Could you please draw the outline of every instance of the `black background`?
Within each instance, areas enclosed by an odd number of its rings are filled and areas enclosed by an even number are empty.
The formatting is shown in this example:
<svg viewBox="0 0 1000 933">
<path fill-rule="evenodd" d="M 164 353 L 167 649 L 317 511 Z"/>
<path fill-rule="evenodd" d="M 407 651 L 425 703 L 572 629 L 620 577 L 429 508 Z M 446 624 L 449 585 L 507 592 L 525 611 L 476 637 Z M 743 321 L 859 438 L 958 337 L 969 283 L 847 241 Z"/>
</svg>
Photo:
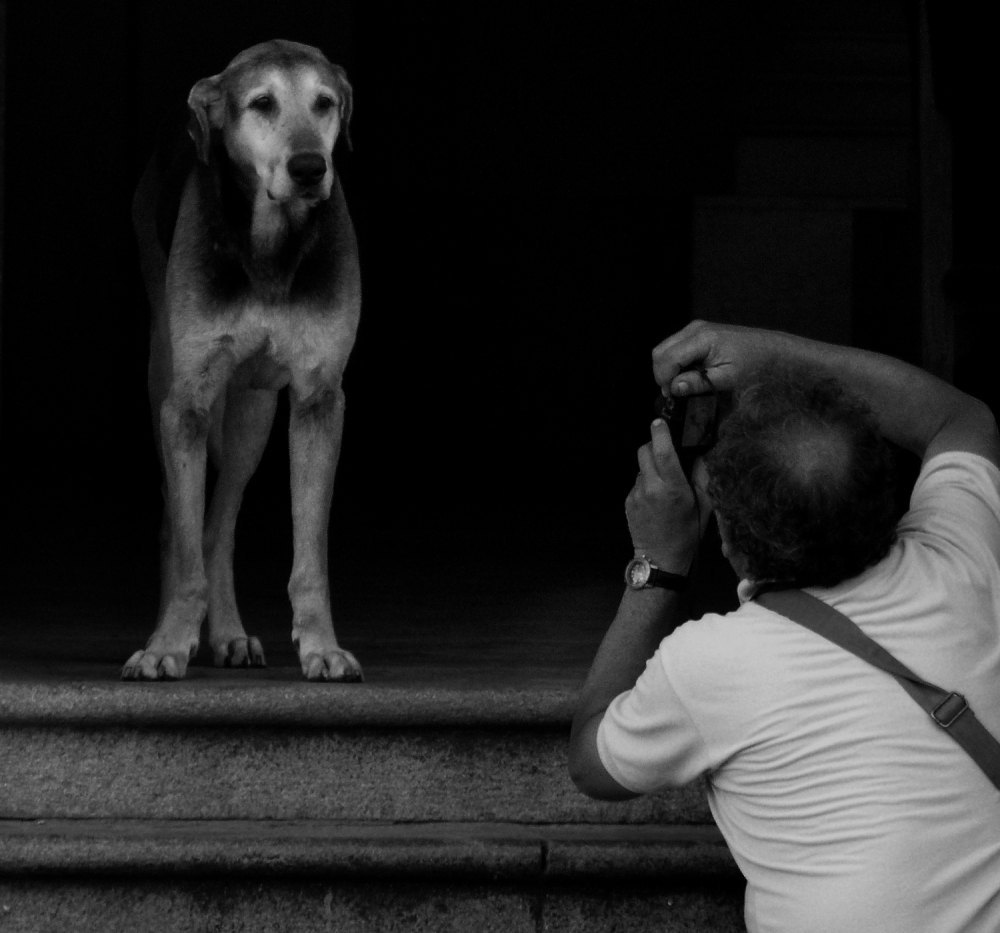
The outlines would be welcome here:
<svg viewBox="0 0 1000 933">
<path fill-rule="evenodd" d="M 573 568 L 617 578 L 629 550 L 622 505 L 635 474 L 635 449 L 645 440 L 652 393 L 650 348 L 689 319 L 691 199 L 725 190 L 732 170 L 733 91 L 764 45 L 756 40 L 782 11 L 778 2 L 767 18 L 737 2 L 593 4 L 561 2 L 410 3 L 114 2 L 61 5 L 15 2 L 8 7 L 6 204 L 0 512 L 6 574 L 36 573 L 42 581 L 96 581 L 155 592 L 160 487 L 145 391 L 148 318 L 129 221 L 129 201 L 161 118 L 185 98 L 195 79 L 219 72 L 236 52 L 277 36 L 318 45 L 347 69 L 355 91 L 354 149 L 336 154 L 360 243 L 364 296 L 361 329 L 345 381 L 348 409 L 331 532 L 332 561 L 356 563 L 367 555 L 427 566 L 546 564 L 557 575 Z M 291 562 L 286 441 L 280 416 L 267 455 L 249 489 L 237 545 L 259 584 L 282 589 Z M 954 63 L 955 23 L 947 21 L 945 58 Z M 946 93 L 966 102 L 969 83 L 953 79 Z M 982 242 L 966 232 L 964 249 L 974 254 Z"/>
</svg>

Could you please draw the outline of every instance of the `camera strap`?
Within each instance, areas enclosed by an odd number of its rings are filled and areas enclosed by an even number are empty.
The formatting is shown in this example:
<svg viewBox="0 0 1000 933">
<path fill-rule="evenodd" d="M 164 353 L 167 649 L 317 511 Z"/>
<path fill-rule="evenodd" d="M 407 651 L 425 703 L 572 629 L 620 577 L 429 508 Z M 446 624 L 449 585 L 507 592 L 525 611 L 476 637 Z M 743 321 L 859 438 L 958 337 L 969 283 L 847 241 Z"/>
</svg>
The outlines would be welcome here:
<svg viewBox="0 0 1000 933">
<path fill-rule="evenodd" d="M 929 716 L 962 747 L 996 787 L 1000 790 L 1000 743 L 975 716 L 964 696 L 955 692 L 949 692 L 922 679 L 866 634 L 851 619 L 819 599 L 801 590 L 770 587 L 765 583 L 754 597 L 755 601 L 774 612 L 786 617 L 892 675 Z"/>
</svg>

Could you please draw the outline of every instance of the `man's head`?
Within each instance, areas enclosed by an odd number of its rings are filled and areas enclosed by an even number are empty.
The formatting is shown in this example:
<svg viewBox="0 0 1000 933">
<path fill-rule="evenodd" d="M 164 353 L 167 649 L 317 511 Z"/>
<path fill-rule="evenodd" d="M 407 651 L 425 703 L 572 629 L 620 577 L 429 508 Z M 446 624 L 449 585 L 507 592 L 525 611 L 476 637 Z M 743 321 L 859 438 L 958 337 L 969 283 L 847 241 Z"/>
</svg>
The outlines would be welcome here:
<svg viewBox="0 0 1000 933">
<path fill-rule="evenodd" d="M 832 378 L 819 376 L 804 367 L 780 364 L 752 375 L 735 400 L 733 411 L 720 426 L 718 443 L 706 458 L 709 493 L 714 503 L 727 552 L 737 571 L 751 579 L 793 581 L 798 585 L 832 585 L 853 576 L 884 557 L 893 539 L 896 519 L 892 454 L 879 432 L 869 407 Z"/>
</svg>

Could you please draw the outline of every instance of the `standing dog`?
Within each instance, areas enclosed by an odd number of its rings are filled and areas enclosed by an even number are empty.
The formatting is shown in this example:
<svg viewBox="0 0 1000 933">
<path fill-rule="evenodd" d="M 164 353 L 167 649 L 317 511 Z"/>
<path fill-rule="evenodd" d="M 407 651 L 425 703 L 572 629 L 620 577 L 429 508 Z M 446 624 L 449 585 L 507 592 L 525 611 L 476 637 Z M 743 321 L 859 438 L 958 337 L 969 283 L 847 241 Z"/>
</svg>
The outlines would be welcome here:
<svg viewBox="0 0 1000 933">
<path fill-rule="evenodd" d="M 290 390 L 290 452 L 294 555 L 288 590 L 293 608 L 292 634 L 305 676 L 311 680 L 361 680 L 360 665 L 337 641 L 332 624 L 327 568 L 328 521 L 344 417 L 343 373 L 354 342 L 360 311 L 360 279 L 355 234 L 332 158 L 338 134 L 347 133 L 353 94 L 343 71 L 310 46 L 275 39 L 240 53 L 221 74 L 198 81 L 189 93 L 189 137 L 173 152 L 162 146 L 145 171 L 134 198 L 133 217 L 152 315 L 149 387 L 154 430 L 161 456 L 165 503 L 161 540 L 161 596 L 157 625 L 145 648 L 134 653 L 124 665 L 122 679 L 180 679 L 198 648 L 201 625 L 207 614 L 208 639 L 217 665 L 264 666 L 263 648 L 243 629 L 234 594 L 232 561 L 236 518 L 246 484 L 257 467 L 272 426 L 278 390 Z M 205 514 L 206 462 L 209 450 L 219 472 L 210 508 Z"/>
</svg>

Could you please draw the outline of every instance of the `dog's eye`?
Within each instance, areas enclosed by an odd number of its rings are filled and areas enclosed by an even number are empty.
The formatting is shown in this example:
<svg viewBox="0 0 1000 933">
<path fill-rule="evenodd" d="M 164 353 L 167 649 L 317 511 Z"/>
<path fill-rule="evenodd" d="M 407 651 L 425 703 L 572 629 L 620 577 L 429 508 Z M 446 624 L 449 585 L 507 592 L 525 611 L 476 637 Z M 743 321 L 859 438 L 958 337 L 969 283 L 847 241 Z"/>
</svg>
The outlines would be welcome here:
<svg viewBox="0 0 1000 933">
<path fill-rule="evenodd" d="M 265 114 L 272 112 L 276 105 L 274 98 L 269 95 L 261 95 L 249 101 L 248 108 L 256 111 L 260 113 Z"/>
<path fill-rule="evenodd" d="M 321 113 L 326 113 L 335 107 L 336 103 L 335 99 L 327 95 L 323 95 L 318 97 L 314 105 L 316 110 Z"/>
</svg>

